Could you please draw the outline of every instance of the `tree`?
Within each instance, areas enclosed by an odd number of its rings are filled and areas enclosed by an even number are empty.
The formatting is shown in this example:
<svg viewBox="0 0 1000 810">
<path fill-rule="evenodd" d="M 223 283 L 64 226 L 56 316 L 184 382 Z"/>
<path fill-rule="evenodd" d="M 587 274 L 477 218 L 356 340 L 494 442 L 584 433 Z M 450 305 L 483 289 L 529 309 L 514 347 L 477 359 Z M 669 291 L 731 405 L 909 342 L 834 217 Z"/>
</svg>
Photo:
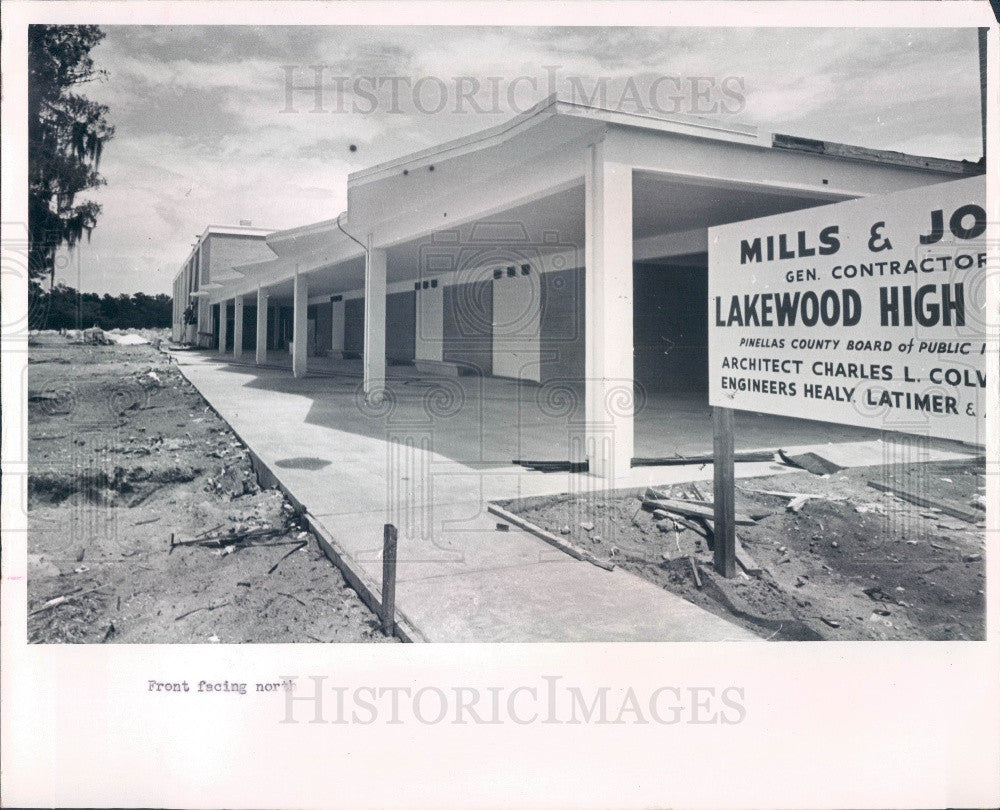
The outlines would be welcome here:
<svg viewBox="0 0 1000 810">
<path fill-rule="evenodd" d="M 172 300 L 170 296 L 163 294 L 152 296 L 142 293 L 131 295 L 121 294 L 116 297 L 109 294 L 82 293 L 62 283 L 54 284 L 46 291 L 36 278 L 29 281 L 29 295 L 36 302 L 29 312 L 29 329 L 42 329 L 76 328 L 78 323 L 85 328 L 96 324 L 104 329 L 123 328 L 162 328 L 171 326 L 173 314 Z"/>
<path fill-rule="evenodd" d="M 107 74 L 95 68 L 89 51 L 105 37 L 98 26 L 31 25 L 29 29 L 28 57 L 29 69 L 28 107 L 29 144 L 29 273 L 31 277 L 53 276 L 56 250 L 64 244 L 72 248 L 85 234 L 89 239 L 102 207 L 92 200 L 76 201 L 80 193 L 106 184 L 98 169 L 104 144 L 114 136 L 114 127 L 107 122 L 108 106 L 91 101 L 73 90 L 79 85 L 103 78 Z"/>
</svg>

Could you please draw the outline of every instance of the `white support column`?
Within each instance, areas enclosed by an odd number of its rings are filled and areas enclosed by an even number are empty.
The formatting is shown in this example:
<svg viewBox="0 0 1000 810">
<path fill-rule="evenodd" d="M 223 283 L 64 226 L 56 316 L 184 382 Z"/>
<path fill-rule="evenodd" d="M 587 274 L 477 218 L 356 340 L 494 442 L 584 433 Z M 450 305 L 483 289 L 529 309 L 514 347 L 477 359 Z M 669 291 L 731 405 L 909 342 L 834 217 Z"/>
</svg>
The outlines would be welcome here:
<svg viewBox="0 0 1000 810">
<path fill-rule="evenodd" d="M 607 160 L 603 140 L 588 149 L 585 185 L 586 211 L 585 288 L 586 314 L 586 449 L 590 472 L 610 482 L 628 476 L 634 451 L 633 277 L 632 169 L 630 165 Z"/>
<path fill-rule="evenodd" d="M 301 377 L 305 376 L 307 369 L 308 299 L 308 277 L 304 274 L 296 271 L 294 282 L 292 363 L 294 377 Z"/>
<path fill-rule="evenodd" d="M 332 325 L 331 338 L 331 349 L 330 353 L 331 357 L 338 359 L 342 358 L 345 344 L 345 336 L 346 314 L 345 302 L 341 300 L 331 302 L 331 321 Z"/>
<path fill-rule="evenodd" d="M 219 341 L 218 350 L 220 354 L 224 354 L 226 350 L 227 334 L 228 326 L 227 322 L 228 308 L 228 300 L 219 301 Z"/>
<path fill-rule="evenodd" d="M 261 365 L 267 362 L 267 334 L 268 312 L 269 297 L 264 287 L 259 287 L 257 293 L 256 341 L 255 346 L 255 361 L 257 365 Z"/>
<path fill-rule="evenodd" d="M 234 347 L 233 354 L 235 359 L 241 359 L 243 352 L 243 332 L 244 302 L 243 295 L 238 295 L 234 300 Z"/>
<path fill-rule="evenodd" d="M 365 396 L 376 395 L 385 388 L 385 351 L 386 297 L 387 293 L 386 270 L 387 262 L 385 249 L 374 248 L 371 235 L 369 235 L 365 271 L 364 324 L 363 369 L 364 374 L 363 385 Z"/>
</svg>

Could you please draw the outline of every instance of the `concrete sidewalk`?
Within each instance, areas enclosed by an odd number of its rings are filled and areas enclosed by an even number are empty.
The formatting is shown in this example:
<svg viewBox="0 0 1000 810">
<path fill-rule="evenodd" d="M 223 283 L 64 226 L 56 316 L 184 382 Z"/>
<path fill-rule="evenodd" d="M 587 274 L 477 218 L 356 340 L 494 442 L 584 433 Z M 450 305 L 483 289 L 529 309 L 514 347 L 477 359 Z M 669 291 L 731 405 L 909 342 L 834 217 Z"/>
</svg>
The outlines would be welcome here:
<svg viewBox="0 0 1000 810">
<path fill-rule="evenodd" d="M 690 641 L 759 640 L 755 635 L 619 568 L 611 572 L 572 558 L 516 527 L 502 533 L 485 507 L 490 500 L 566 492 L 584 495 L 601 487 L 598 480 L 586 475 L 536 473 L 515 466 L 473 467 L 433 452 L 434 425 L 367 412 L 356 396 L 356 381 L 340 383 L 326 379 L 292 379 L 286 371 L 229 364 L 202 353 L 184 352 L 173 355 L 183 373 L 308 515 L 341 560 L 373 594 L 380 590 L 383 524 L 392 523 L 399 528 L 397 607 L 409 635 L 426 641 Z M 711 468 L 672 467 L 634 469 L 632 485 L 711 478 Z M 738 465 L 737 476 L 762 475 L 788 469 L 768 462 Z M 852 454 L 870 465 L 875 448 L 841 446 L 838 462 L 850 461 Z M 355 423 L 359 418 L 371 422 L 362 430 Z"/>
</svg>

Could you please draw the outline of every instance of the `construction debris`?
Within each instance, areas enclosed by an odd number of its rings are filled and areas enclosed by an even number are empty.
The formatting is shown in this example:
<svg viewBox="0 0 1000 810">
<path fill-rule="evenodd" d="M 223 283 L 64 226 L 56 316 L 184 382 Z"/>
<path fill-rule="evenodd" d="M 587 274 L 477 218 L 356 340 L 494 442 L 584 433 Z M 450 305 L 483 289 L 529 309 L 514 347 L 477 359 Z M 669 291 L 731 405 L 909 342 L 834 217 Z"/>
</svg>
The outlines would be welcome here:
<svg viewBox="0 0 1000 810">
<path fill-rule="evenodd" d="M 829 475 L 840 471 L 845 468 L 812 452 L 795 455 L 789 455 L 779 448 L 778 453 L 779 458 L 787 465 L 803 469 L 816 475 L 822 476 Z"/>
<path fill-rule="evenodd" d="M 930 507 L 916 507 L 868 488 L 871 468 L 855 468 L 822 479 L 805 470 L 787 470 L 755 480 L 743 480 L 736 495 L 738 511 L 752 516 L 770 511 L 755 524 L 739 527 L 736 548 L 737 576 L 727 580 L 713 571 L 711 484 L 686 482 L 622 492 L 596 499 L 580 493 L 524 498 L 501 505 L 557 535 L 561 526 L 572 527 L 571 541 L 596 552 L 613 546 L 621 551 L 613 557 L 621 568 L 713 611 L 723 608 L 733 620 L 776 640 L 833 639 L 975 639 L 984 637 L 984 577 L 982 536 L 966 523 L 948 517 L 946 529 L 932 529 L 937 520 L 914 526 L 921 513 L 940 518 Z M 974 492 L 983 492 L 984 470 L 959 460 L 905 464 L 893 469 L 893 477 L 922 492 L 918 482 L 932 481 L 934 495 L 972 510 L 968 503 Z M 591 520 L 606 535 L 600 548 L 578 525 Z M 801 496 L 808 505 L 798 512 L 786 510 L 786 504 Z M 876 612 L 877 621 L 867 620 L 874 610 L 891 610 L 891 626 Z M 862 590 L 878 585 L 887 599 L 873 599 Z M 889 509 L 855 511 L 870 501 L 885 505 Z M 698 589 L 689 557 L 695 561 L 702 586 Z M 697 528 L 679 535 L 675 527 Z"/>
<path fill-rule="evenodd" d="M 71 600 L 78 599 L 84 596 L 96 592 L 102 588 L 99 586 L 90 589 L 81 591 L 74 593 L 59 596 L 51 599 L 46 602 L 40 607 L 30 612 L 28 616 L 34 616 L 50 609 L 54 608 Z"/>
<path fill-rule="evenodd" d="M 834 496 L 826 494 L 812 493 L 804 493 L 770 490 L 754 489 L 738 486 L 737 488 L 745 492 L 784 498 L 792 499 L 800 497 L 810 499 L 820 499 L 832 501 L 842 501 L 846 500 L 844 497 Z"/>
<path fill-rule="evenodd" d="M 810 499 L 810 497 L 806 495 L 800 495 L 792 498 L 786 506 L 787 511 L 797 513 L 801 510 Z"/>
<path fill-rule="evenodd" d="M 690 465 L 706 465 L 714 463 L 713 454 L 680 455 L 676 454 L 671 456 L 651 457 L 636 457 L 631 459 L 631 468 L 643 467 L 675 466 Z M 549 473 L 556 472 L 582 473 L 590 471 L 588 461 L 572 462 L 568 460 L 532 460 L 514 459 L 511 464 L 522 466 L 534 471 Z M 773 461 L 776 451 L 772 450 L 740 451 L 734 454 L 734 461 L 744 463 Z"/>
<path fill-rule="evenodd" d="M 198 607 L 176 616 L 174 620 L 178 621 L 197 612 L 204 611 L 212 611 L 229 605 L 230 601 L 224 601 L 217 604 Z"/>
<path fill-rule="evenodd" d="M 308 540 L 301 540 L 296 543 L 295 546 L 278 559 L 267 572 L 269 576 L 274 573 L 282 562 L 294 553 L 304 548 L 308 545 Z"/>
<path fill-rule="evenodd" d="M 77 333 L 76 342 L 80 342 L 92 345 L 111 345 L 112 341 L 108 339 L 104 332 L 97 324 L 89 329 L 85 329 L 81 332 Z"/>
<path fill-rule="evenodd" d="M 515 526 L 533 535 L 566 553 L 575 559 L 589 562 L 608 571 L 615 569 L 615 564 L 608 560 L 603 560 L 557 536 L 510 512 L 495 504 L 490 503 L 488 507 L 488 511 Z"/>
<path fill-rule="evenodd" d="M 763 569 L 747 551 L 738 535 L 735 539 L 735 548 L 736 560 L 739 565 L 748 575 L 755 576 L 761 575 Z"/>
<path fill-rule="evenodd" d="M 580 462 L 560 461 L 526 460 L 522 460 L 514 459 L 511 464 L 525 467 L 529 470 L 546 473 L 560 472 L 577 473 L 589 472 L 589 463 L 585 461 Z"/>
<path fill-rule="evenodd" d="M 714 520 L 714 504 L 710 502 L 698 502 L 672 499 L 650 498 L 643 496 L 642 504 L 644 509 L 651 512 L 660 509 L 683 516 L 710 520 Z M 757 522 L 747 515 L 736 513 L 735 518 L 736 525 L 753 525 Z"/>
<path fill-rule="evenodd" d="M 695 465 L 705 465 L 714 463 L 714 456 L 710 454 L 704 454 L 684 456 L 677 454 L 673 456 L 659 457 L 642 457 L 632 458 L 631 467 Z M 774 460 L 775 450 L 760 450 L 758 451 L 743 451 L 734 453 L 734 461 L 743 463 L 760 462 L 769 462 Z"/>
<path fill-rule="evenodd" d="M 290 529 L 286 526 L 283 527 L 267 527 L 237 532 L 233 530 L 225 533 L 202 535 L 192 539 L 175 541 L 171 534 L 170 548 L 181 546 L 195 545 L 220 547 L 240 544 L 249 545 L 251 540 L 286 534 Z M 287 545 L 287 542 L 265 545 Z M 253 543 L 252 545 L 264 545 L 259 543 Z"/>
<path fill-rule="evenodd" d="M 955 504 L 946 502 L 910 491 L 895 485 L 872 481 L 868 481 L 868 486 L 879 491 L 889 493 L 905 501 L 922 507 L 937 509 L 948 515 L 970 523 L 977 523 L 983 519 L 982 515 L 971 512 Z"/>
<path fill-rule="evenodd" d="M 692 572 L 696 588 L 700 590 L 702 589 L 703 585 L 696 561 L 695 561 L 694 557 L 689 555 L 687 558 Z"/>
</svg>

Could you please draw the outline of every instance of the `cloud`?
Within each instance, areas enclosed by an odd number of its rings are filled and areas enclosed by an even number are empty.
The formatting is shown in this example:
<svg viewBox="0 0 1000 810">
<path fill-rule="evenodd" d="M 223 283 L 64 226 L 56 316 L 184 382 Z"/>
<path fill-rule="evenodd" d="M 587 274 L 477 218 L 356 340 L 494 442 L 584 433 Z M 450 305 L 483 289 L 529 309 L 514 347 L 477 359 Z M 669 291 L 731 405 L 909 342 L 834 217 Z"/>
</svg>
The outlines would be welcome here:
<svg viewBox="0 0 1000 810">
<path fill-rule="evenodd" d="M 107 147 L 102 168 L 109 184 L 89 195 L 105 207 L 92 241 L 79 249 L 85 290 L 165 292 L 195 237 L 205 226 L 249 219 L 261 226 L 290 227 L 335 216 L 345 206 L 347 173 L 502 122 L 550 93 L 547 68 L 557 67 L 557 89 L 565 90 L 573 76 L 586 88 L 605 78 L 615 100 L 629 78 L 644 92 L 658 75 L 738 77 L 744 82 L 747 103 L 736 119 L 792 134 L 947 157 L 979 157 L 979 98 L 975 31 L 971 29 L 829 29 L 422 27 L 267 27 L 111 26 L 93 56 L 109 79 L 86 87 L 86 95 L 109 104 L 118 135 Z M 417 110 L 411 91 L 404 89 L 399 110 L 392 109 L 384 86 L 376 109 L 368 113 L 332 111 L 337 99 L 330 84 L 324 88 L 324 112 L 314 114 L 313 65 L 323 65 L 323 77 L 404 77 L 407 83 L 431 76 L 445 83 L 450 101 L 439 115 Z M 456 76 L 480 84 L 480 112 L 456 101 Z M 364 91 L 348 82 L 340 99 L 346 109 L 366 109 Z M 426 80 L 421 104 L 432 106 L 437 82 Z M 292 66 L 294 113 L 288 113 L 288 67 Z M 491 105 L 490 81 L 500 82 L 499 107 Z M 535 79 L 518 83 L 508 97 L 511 81 L 523 75 Z"/>
</svg>

